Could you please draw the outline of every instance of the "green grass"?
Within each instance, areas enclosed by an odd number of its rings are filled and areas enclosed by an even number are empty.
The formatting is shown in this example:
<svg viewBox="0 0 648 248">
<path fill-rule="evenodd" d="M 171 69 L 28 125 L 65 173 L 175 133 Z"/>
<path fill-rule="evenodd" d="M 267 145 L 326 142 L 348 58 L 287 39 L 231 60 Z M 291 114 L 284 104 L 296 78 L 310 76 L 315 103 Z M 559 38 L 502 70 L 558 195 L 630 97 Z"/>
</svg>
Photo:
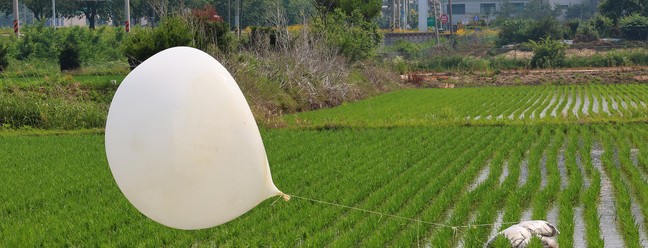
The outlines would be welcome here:
<svg viewBox="0 0 648 248">
<path fill-rule="evenodd" d="M 542 124 L 628 122 L 644 122 L 648 120 L 648 109 L 645 105 L 648 101 L 648 96 L 642 93 L 648 91 L 648 86 L 641 84 L 617 85 L 591 85 L 551 86 L 495 87 L 446 89 L 402 90 L 375 97 L 370 99 L 333 108 L 284 116 L 284 120 L 289 126 L 304 127 L 334 127 L 339 126 L 362 127 L 425 126 L 434 125 L 469 125 Z M 594 107 L 596 97 L 598 107 Z M 603 107 L 603 97 L 607 102 Z"/>
<path fill-rule="evenodd" d="M 269 199 L 239 218 L 217 227 L 195 231 L 178 231 L 155 223 L 138 212 L 123 196 L 113 180 L 106 160 L 101 129 L 80 129 L 72 131 L 43 130 L 26 127 L 0 130 L 0 246 L 152 246 L 156 247 L 217 246 L 233 247 L 266 246 L 398 247 L 415 246 L 450 247 L 463 243 L 465 247 L 480 247 L 489 239 L 493 226 L 496 221 L 498 213 L 502 213 L 504 223 L 497 231 L 521 220 L 524 213 L 529 212 L 533 219 L 546 219 L 554 206 L 559 212 L 554 224 L 562 232 L 558 239 L 561 246 L 569 247 L 575 244 L 575 233 L 582 231 L 587 246 L 600 247 L 606 239 L 604 229 L 618 229 L 627 248 L 637 246 L 648 222 L 639 223 L 631 204 L 639 206 L 639 215 L 648 216 L 648 184 L 644 179 L 648 172 L 648 123 L 642 121 L 648 111 L 640 102 L 647 102 L 644 85 L 575 85 L 527 87 L 454 89 L 450 90 L 404 90 L 331 109 L 286 116 L 290 129 L 261 129 L 275 183 L 285 193 L 444 225 L 432 225 L 313 202 L 298 198 L 286 202 Z M 604 183 L 612 185 L 617 222 L 611 223 L 601 222 L 599 210 L 601 187 Z M 596 108 L 571 101 L 558 99 L 567 95 L 600 99 Z M 602 171 L 597 170 L 592 155 L 598 149 L 602 149 Z M 612 97 L 620 107 L 625 100 L 628 109 L 611 110 Z M 610 107 L 610 115 L 602 111 L 602 95 Z M 585 230 L 577 230 L 576 219 L 583 219 Z M 602 182 L 602 172 L 611 182 Z M 582 216 L 575 211 L 576 207 L 583 209 Z M 474 117 L 468 123 L 465 117 Z M 550 115 L 555 109 L 556 117 Z"/>
</svg>

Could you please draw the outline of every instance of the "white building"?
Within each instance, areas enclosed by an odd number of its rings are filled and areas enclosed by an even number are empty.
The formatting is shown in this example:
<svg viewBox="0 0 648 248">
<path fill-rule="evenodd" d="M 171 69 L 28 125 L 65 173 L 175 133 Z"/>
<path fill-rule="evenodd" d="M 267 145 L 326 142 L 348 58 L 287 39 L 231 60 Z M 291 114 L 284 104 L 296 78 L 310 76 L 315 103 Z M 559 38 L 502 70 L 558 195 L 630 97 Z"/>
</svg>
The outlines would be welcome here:
<svg viewBox="0 0 648 248">
<path fill-rule="evenodd" d="M 466 24 L 475 19 L 489 21 L 494 19 L 502 4 L 500 0 L 452 0 L 452 8 L 453 24 L 461 23 Z M 544 0 L 549 2 L 552 7 L 556 7 L 564 10 L 569 6 L 582 3 L 584 0 Z M 525 5 L 531 0 L 510 0 L 516 12 L 522 12 Z M 448 0 L 441 0 L 443 6 L 442 8 L 442 12 L 447 14 L 449 11 Z"/>
</svg>

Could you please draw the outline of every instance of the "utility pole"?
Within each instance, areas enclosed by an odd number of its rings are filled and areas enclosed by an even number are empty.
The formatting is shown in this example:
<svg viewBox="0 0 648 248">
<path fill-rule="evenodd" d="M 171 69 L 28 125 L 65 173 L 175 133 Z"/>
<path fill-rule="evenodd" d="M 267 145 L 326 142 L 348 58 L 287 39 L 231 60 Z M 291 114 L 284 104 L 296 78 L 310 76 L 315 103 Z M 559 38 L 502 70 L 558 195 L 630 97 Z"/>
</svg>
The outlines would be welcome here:
<svg viewBox="0 0 648 248">
<path fill-rule="evenodd" d="M 403 0 L 403 5 L 402 12 L 403 10 L 402 21 L 402 25 L 404 29 L 407 29 L 408 23 L 408 12 L 409 0 Z"/>
<path fill-rule="evenodd" d="M 440 45 L 440 39 L 438 29 L 439 24 L 438 15 L 438 8 L 440 8 L 440 4 L 438 1 L 440 0 L 433 0 L 433 8 L 435 23 L 435 34 L 437 42 L 437 45 Z M 439 6 L 437 6 L 437 3 L 439 3 Z"/>
<path fill-rule="evenodd" d="M 19 25 L 19 13 L 18 0 L 13 0 L 13 10 L 14 20 L 13 22 L 14 32 L 18 37 L 20 36 Z"/>
<path fill-rule="evenodd" d="M 234 20 L 235 24 L 235 28 L 237 35 L 238 36 L 240 37 L 240 0 L 235 0 L 235 18 Z"/>
<path fill-rule="evenodd" d="M 56 12 L 55 7 L 56 5 L 55 0 L 52 0 L 52 26 L 53 26 L 55 30 L 56 28 Z"/>
<path fill-rule="evenodd" d="M 227 23 L 229 27 L 230 29 L 232 25 L 231 20 L 231 0 L 228 0 L 227 11 Z"/>
<path fill-rule="evenodd" d="M 453 29 L 452 6 L 452 0 L 448 0 L 448 5 L 449 17 L 450 35 L 450 39 L 453 40 L 453 34 L 454 30 Z"/>
<path fill-rule="evenodd" d="M 131 21 L 130 12 L 130 0 L 125 0 L 125 19 L 126 17 L 125 26 L 125 30 L 128 34 L 130 31 L 130 19 Z"/>
</svg>

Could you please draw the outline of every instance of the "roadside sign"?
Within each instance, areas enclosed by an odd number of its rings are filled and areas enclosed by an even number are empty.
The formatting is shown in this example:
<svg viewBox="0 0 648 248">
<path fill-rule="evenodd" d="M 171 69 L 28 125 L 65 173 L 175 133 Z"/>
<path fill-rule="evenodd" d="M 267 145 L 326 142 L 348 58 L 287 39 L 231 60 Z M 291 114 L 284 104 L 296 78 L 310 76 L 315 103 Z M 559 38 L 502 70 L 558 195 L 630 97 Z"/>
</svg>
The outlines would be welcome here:
<svg viewBox="0 0 648 248">
<path fill-rule="evenodd" d="M 430 27 L 430 26 L 434 27 L 436 23 L 435 18 L 431 17 L 428 17 L 427 20 L 427 26 Z"/>
<path fill-rule="evenodd" d="M 441 21 L 444 25 L 445 24 L 448 22 L 448 18 L 447 14 L 442 14 L 441 17 Z"/>
</svg>

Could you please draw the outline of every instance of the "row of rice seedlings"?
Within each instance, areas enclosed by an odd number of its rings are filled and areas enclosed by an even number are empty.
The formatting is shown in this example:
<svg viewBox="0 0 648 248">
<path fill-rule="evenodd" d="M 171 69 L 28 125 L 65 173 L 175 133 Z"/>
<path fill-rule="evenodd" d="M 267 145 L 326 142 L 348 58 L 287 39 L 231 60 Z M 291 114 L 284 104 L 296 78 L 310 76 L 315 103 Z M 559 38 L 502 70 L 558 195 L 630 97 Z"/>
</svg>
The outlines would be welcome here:
<svg viewBox="0 0 648 248">
<path fill-rule="evenodd" d="M 480 114 L 483 116 L 490 116 L 494 119 L 499 116 L 505 117 L 507 118 L 513 111 L 520 112 L 524 111 L 532 104 L 533 104 L 540 99 L 538 94 L 539 92 L 530 91 L 527 87 L 515 87 L 505 91 L 497 88 L 493 88 L 494 92 L 485 100 L 491 102 L 489 108 L 482 109 Z M 502 91 L 502 93 L 497 92 Z"/>
<path fill-rule="evenodd" d="M 584 88 L 583 86 L 584 94 L 588 99 L 589 100 L 589 104 L 586 109 L 584 108 L 585 113 L 584 114 L 588 116 L 591 116 L 596 114 L 594 111 L 596 104 L 596 109 L 598 112 L 598 100 L 596 100 L 592 87 L 588 86 L 585 86 Z"/>
<path fill-rule="evenodd" d="M 447 214 L 453 209 L 453 205 L 458 204 L 459 197 L 470 182 L 471 179 L 475 178 L 479 171 L 480 164 L 485 164 L 487 159 L 492 158 L 493 152 L 505 143 L 509 135 L 501 135 L 491 142 L 497 145 L 493 147 L 489 144 L 488 148 L 481 151 L 468 164 L 470 174 L 460 175 L 452 183 L 446 186 L 449 187 L 438 197 L 434 201 L 433 205 L 427 208 L 423 213 L 424 216 L 434 215 L 436 220 L 440 222 L 451 217 Z M 453 239 L 457 238 L 449 227 L 429 226 L 425 226 L 424 237 L 434 246 L 446 247 L 453 242 Z M 521 132 L 517 131 L 509 138 L 516 140 L 520 139 Z M 431 240 L 426 237 L 431 237 Z"/>
<path fill-rule="evenodd" d="M 499 175 L 491 175 L 489 179 L 478 186 L 475 190 L 462 194 L 460 199 L 455 205 L 451 215 L 445 223 L 446 225 L 457 226 L 467 225 L 470 217 L 479 204 L 487 198 L 493 195 L 499 182 Z M 499 148 L 506 153 L 500 153 L 496 152 L 493 159 L 497 159 L 498 154 L 502 154 L 505 156 L 511 155 L 515 156 L 519 154 L 524 154 L 526 150 L 534 140 L 532 135 L 525 135 L 522 139 L 512 138 Z M 445 245 L 457 245 L 457 242 L 462 238 L 464 229 L 458 231 L 448 228 L 442 228 L 432 235 L 431 243 L 437 245 L 448 247 Z M 443 240 L 443 237 L 454 236 L 455 238 L 451 240 Z M 512 161 L 514 163 L 521 163 L 521 155 L 519 159 Z M 515 135 L 523 135 L 521 131 Z"/>
<path fill-rule="evenodd" d="M 637 99 L 636 95 L 632 92 L 628 92 L 626 85 L 615 85 L 614 89 L 617 96 L 621 102 L 625 104 L 624 109 L 628 114 L 628 116 L 635 118 L 640 117 L 646 117 L 646 109 L 640 105 L 641 100 Z"/>
<path fill-rule="evenodd" d="M 520 87 L 518 94 L 519 98 L 514 102 L 509 102 L 508 108 L 502 110 L 501 114 L 504 118 L 509 119 L 517 119 L 519 116 L 519 114 L 517 115 L 514 113 L 521 113 L 531 106 L 537 101 L 538 103 L 542 101 L 540 97 L 542 97 L 547 90 L 545 87 L 541 90 L 529 90 L 528 87 Z"/>
<path fill-rule="evenodd" d="M 607 131 L 600 126 L 597 131 L 599 137 L 602 141 L 605 152 L 602 155 L 602 159 L 604 170 L 608 175 L 615 193 L 617 217 L 618 223 L 625 242 L 626 246 L 631 247 L 640 247 L 640 241 L 638 229 L 634 222 L 634 218 L 631 211 L 631 196 L 629 186 L 625 183 L 620 171 L 615 162 L 615 151 L 613 139 L 609 134 L 610 132 L 609 127 L 606 127 Z"/>
<path fill-rule="evenodd" d="M 482 162 L 488 158 L 493 149 L 496 149 L 502 142 L 502 129 L 498 130 L 493 130 L 483 137 L 480 145 L 464 149 L 468 152 L 452 163 L 447 165 L 448 169 L 438 174 L 437 180 L 433 179 L 423 183 L 419 183 L 409 186 L 418 190 L 414 194 L 402 195 L 408 201 L 404 204 L 398 201 L 391 204 L 387 210 L 397 211 L 396 214 L 403 216 L 415 216 L 414 218 L 421 219 L 426 221 L 439 222 L 438 218 L 429 218 L 417 215 L 419 213 L 429 206 L 437 206 L 441 209 L 445 209 L 456 200 L 452 196 L 459 194 L 464 185 L 479 172 Z M 367 246 L 372 247 L 384 244 L 390 240 L 394 233 L 399 232 L 404 226 L 402 221 L 390 221 L 378 226 L 379 222 L 374 219 L 370 219 L 370 225 L 359 228 L 360 229 L 369 231 L 369 235 L 365 235 L 363 240 L 357 243 L 361 246 Z M 405 226 L 415 224 L 408 221 Z"/>
<path fill-rule="evenodd" d="M 613 88 L 614 87 L 610 86 L 597 85 L 596 87 L 600 88 L 602 93 L 605 97 L 608 107 L 608 109 L 612 116 L 616 117 L 623 116 L 622 107 L 621 107 L 619 102 L 617 102 L 613 93 Z"/>
<path fill-rule="evenodd" d="M 561 95 L 560 95 L 557 87 L 553 86 L 548 86 L 544 89 L 549 91 L 549 94 L 545 96 L 547 100 L 537 108 L 538 113 L 539 111 L 538 117 L 541 118 L 545 118 L 552 115 L 551 114 L 552 110 L 552 106 L 553 106 L 559 102 L 560 100 Z"/>
<path fill-rule="evenodd" d="M 529 170 L 527 183 L 522 186 L 517 192 L 522 199 L 529 199 L 533 197 L 533 193 L 540 185 L 541 178 L 540 167 L 543 152 L 549 140 L 549 133 L 546 128 L 537 127 L 532 129 L 525 133 L 526 137 L 533 140 L 532 144 L 528 141 L 518 144 L 511 154 L 516 153 L 521 154 L 528 153 L 528 166 Z M 514 175 L 509 175 L 502 185 L 497 185 L 493 188 L 491 192 L 487 192 L 484 202 L 475 207 L 475 216 L 473 224 L 494 223 L 497 212 L 492 210 L 498 208 L 497 204 L 505 200 L 510 193 L 515 192 L 518 180 Z M 481 246 L 488 240 L 490 231 L 495 226 L 481 226 L 467 229 L 464 237 L 465 243 L 464 247 L 476 247 Z M 499 167 L 500 173 L 495 175 L 493 180 L 497 184 L 501 173 L 501 167 L 502 161 L 499 161 Z M 521 205 L 520 207 L 526 207 Z"/>
<path fill-rule="evenodd" d="M 577 144 L 578 140 L 577 132 L 573 127 L 568 128 L 567 142 L 564 154 L 565 161 L 565 166 L 567 169 L 568 183 L 565 189 L 560 194 L 558 201 L 559 208 L 558 229 L 562 232 L 559 236 L 559 242 L 562 246 L 573 247 L 574 237 L 574 206 L 578 206 L 580 202 L 580 198 L 579 196 L 583 183 L 583 176 L 576 162 Z"/>
<path fill-rule="evenodd" d="M 454 154 L 451 150 L 458 148 L 452 144 L 441 143 L 436 147 L 429 147 L 425 146 L 417 147 L 412 147 L 410 151 L 422 151 L 429 150 L 432 152 L 419 152 L 415 154 L 407 153 L 406 156 L 413 156 L 417 158 L 411 165 L 405 166 L 394 166 L 406 168 L 404 171 L 400 171 L 395 175 L 390 175 L 388 179 L 380 184 L 370 188 L 369 192 L 359 192 L 363 194 L 363 199 L 351 206 L 372 210 L 379 210 L 385 203 L 386 196 L 408 187 L 402 187 L 413 180 L 417 181 L 426 180 L 435 180 L 434 176 L 428 176 L 436 174 L 427 172 L 431 170 L 442 172 L 443 168 L 442 162 L 448 163 L 458 156 L 462 156 L 465 150 L 456 150 L 461 153 Z M 319 244 L 331 242 L 335 238 L 343 238 L 336 233 L 345 228 L 359 230 L 354 227 L 360 225 L 362 221 L 375 216 L 367 216 L 368 213 L 344 210 L 344 214 L 326 220 L 330 221 L 310 239 L 306 244 Z M 449 132 L 450 136 L 445 135 L 441 140 L 451 138 L 455 138 L 475 140 L 479 132 L 465 132 L 460 135 L 455 132 Z M 429 161 L 439 161 L 429 166 Z M 353 231 L 345 234 L 347 237 L 351 235 Z M 407 194 L 398 192 L 400 196 Z M 476 144 L 466 143 L 467 146 Z M 420 155 L 427 155 L 422 159 Z M 463 149 L 468 147 L 459 147 Z"/>
<path fill-rule="evenodd" d="M 641 170 L 643 174 L 648 175 L 648 139 L 645 138 L 648 137 L 648 130 L 646 130 L 645 124 L 641 125 L 635 125 L 629 135 L 632 139 L 632 144 L 638 149 L 637 158 L 638 162 L 639 170 Z"/>
<path fill-rule="evenodd" d="M 541 103 L 547 99 L 547 96 L 551 90 L 546 87 L 540 91 L 535 95 L 534 99 L 522 106 L 520 113 L 516 118 L 521 119 L 525 119 L 529 118 L 529 117 L 533 111 L 537 106 L 537 105 Z"/>
<path fill-rule="evenodd" d="M 590 180 L 589 187 L 582 192 L 581 196 L 581 200 L 583 204 L 583 216 L 585 223 L 585 237 L 588 247 L 603 247 L 604 243 L 603 239 L 601 237 L 599 213 L 598 215 L 597 207 L 599 199 L 601 184 L 600 173 L 593 167 L 591 155 L 592 147 L 592 134 L 589 127 L 583 127 L 579 129 L 582 143 L 579 147 L 580 158 L 585 170 L 585 174 Z"/>
<path fill-rule="evenodd" d="M 562 118 L 562 112 L 565 107 L 568 103 L 570 94 L 571 94 L 570 89 L 568 86 L 564 86 L 560 87 L 557 88 L 559 88 L 561 93 L 560 96 L 560 102 L 559 100 L 552 111 L 552 117 L 557 118 Z"/>
<path fill-rule="evenodd" d="M 560 174 L 558 168 L 558 161 L 559 151 L 563 144 L 564 138 L 564 134 L 561 128 L 554 128 L 550 130 L 553 135 L 552 140 L 546 152 L 546 161 L 545 165 L 546 175 L 546 185 L 537 194 L 532 200 L 533 211 L 532 212 L 532 219 L 546 219 L 548 212 L 561 190 L 561 183 Z"/>
<path fill-rule="evenodd" d="M 549 94 L 546 94 L 540 99 L 528 108 L 528 118 L 533 119 L 538 119 L 539 117 L 540 111 L 542 111 L 542 106 L 546 104 L 547 103 L 551 102 L 550 92 L 547 93 Z"/>
<path fill-rule="evenodd" d="M 608 106 L 607 100 L 605 100 L 605 96 L 600 88 L 594 85 L 591 85 L 590 88 L 592 91 L 595 98 L 596 96 L 598 103 L 598 107 L 597 105 L 598 113 L 594 116 L 601 117 L 607 117 L 611 115 L 611 113 Z"/>
<path fill-rule="evenodd" d="M 648 219 L 646 218 L 648 215 L 648 184 L 642 176 L 639 168 L 635 166 L 631 158 L 631 154 L 630 145 L 633 134 L 630 131 L 628 127 L 624 126 L 617 130 L 610 130 L 613 135 L 616 142 L 616 146 L 619 150 L 618 159 L 621 171 L 625 181 L 631 185 L 631 192 L 635 197 L 633 198 L 640 207 L 642 213 L 637 213 L 643 215 L 643 223 L 638 224 L 644 232 L 640 234 L 640 237 L 646 235 L 646 231 L 645 227 L 648 227 Z M 642 244 L 648 241 L 648 240 L 642 240 Z M 635 221 L 639 221 L 636 218 Z"/>
<path fill-rule="evenodd" d="M 629 101 L 626 101 L 627 97 L 626 94 L 625 94 L 620 91 L 618 86 L 614 85 L 614 86 L 610 87 L 611 98 L 615 101 L 618 109 L 621 114 L 625 117 L 630 118 L 634 117 L 639 114 L 637 112 L 632 110 Z"/>
<path fill-rule="evenodd" d="M 393 131 L 379 129 L 363 131 L 350 130 L 328 131 L 310 131 L 278 130 L 269 132 L 265 135 L 268 153 L 277 185 L 289 194 L 293 193 L 299 196 L 315 197 L 327 201 L 339 202 L 345 204 L 352 204 L 353 199 L 347 195 L 356 191 L 336 191 L 339 182 L 347 182 L 366 175 L 366 163 L 370 163 L 375 170 L 388 173 L 375 173 L 373 178 L 377 181 L 387 180 L 386 176 L 394 175 L 399 172 L 392 172 L 390 166 L 398 159 L 407 161 L 407 157 L 398 155 L 398 151 L 380 143 L 385 142 L 400 147 L 410 145 L 412 140 L 402 140 L 400 136 L 413 136 L 414 132 L 405 130 L 397 136 Z M 267 237 L 256 237 L 252 239 L 242 240 L 234 238 L 241 231 L 259 228 L 260 223 L 267 224 L 272 231 L 279 233 L 276 243 L 294 244 L 291 242 L 302 242 L 303 235 L 298 239 L 290 235 L 292 228 L 296 226 L 300 229 L 298 233 L 310 234 L 316 232 L 319 227 L 329 220 L 340 214 L 342 209 L 321 206 L 316 212 L 320 215 L 313 215 L 311 211 L 298 211 L 303 208 L 310 209 L 311 203 L 296 199 L 280 206 L 279 210 L 267 207 L 273 200 L 266 201 L 265 207 L 254 208 L 253 213 L 262 212 L 250 216 L 250 220 L 231 222 L 236 226 L 233 233 L 229 234 L 231 242 L 263 242 Z M 288 153 L 290 158 L 284 161 L 274 159 L 274 154 L 283 154 Z M 273 140 L 276 136 L 281 138 L 288 133 L 295 136 L 288 139 Z M 379 183 L 369 181 L 354 188 L 365 189 L 364 186 Z M 309 219 L 309 225 L 303 225 L 303 219 Z M 304 158 L 296 157 L 301 154 L 306 154 Z M 280 148 L 281 152 L 276 152 L 274 148 Z M 375 156 L 382 153 L 385 157 Z"/>
</svg>

